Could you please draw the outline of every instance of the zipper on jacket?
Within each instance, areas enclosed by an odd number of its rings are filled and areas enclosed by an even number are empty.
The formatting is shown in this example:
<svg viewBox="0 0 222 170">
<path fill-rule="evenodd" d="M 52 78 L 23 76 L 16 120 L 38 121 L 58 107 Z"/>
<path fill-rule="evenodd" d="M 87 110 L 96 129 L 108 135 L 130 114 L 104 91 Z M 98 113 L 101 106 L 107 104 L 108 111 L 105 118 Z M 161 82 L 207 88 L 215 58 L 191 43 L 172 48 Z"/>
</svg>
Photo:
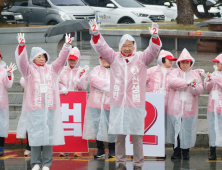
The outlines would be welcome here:
<svg viewBox="0 0 222 170">
<path fill-rule="evenodd" d="M 74 67 L 72 70 L 71 68 L 70 78 L 69 79 L 68 90 L 72 90 L 71 87 L 73 74 Z"/>
</svg>

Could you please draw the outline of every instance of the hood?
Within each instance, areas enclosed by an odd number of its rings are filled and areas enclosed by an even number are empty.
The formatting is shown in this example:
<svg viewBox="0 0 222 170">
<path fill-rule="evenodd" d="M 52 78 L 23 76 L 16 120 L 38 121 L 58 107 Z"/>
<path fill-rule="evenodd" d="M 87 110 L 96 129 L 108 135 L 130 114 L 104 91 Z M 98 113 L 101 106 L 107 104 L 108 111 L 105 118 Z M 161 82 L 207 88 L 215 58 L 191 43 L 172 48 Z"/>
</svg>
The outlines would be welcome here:
<svg viewBox="0 0 222 170">
<path fill-rule="evenodd" d="M 44 50 L 40 47 L 34 47 L 31 49 L 30 62 L 31 63 L 33 63 L 33 60 L 37 57 L 42 54 L 46 54 L 47 55 L 47 59 L 46 64 L 49 62 L 50 58 L 49 54 Z"/>
<path fill-rule="evenodd" d="M 2 60 L 1 59 L 0 66 L 5 67 L 6 67 L 6 63 Z"/>
<path fill-rule="evenodd" d="M 222 54 L 220 54 L 214 59 L 219 60 L 219 61 L 222 65 Z M 217 71 L 217 65 L 216 62 L 213 66 L 214 70 Z"/>
<path fill-rule="evenodd" d="M 157 62 L 158 65 L 162 66 L 163 62 L 162 64 L 162 58 L 163 58 L 168 55 L 172 55 L 170 56 L 174 57 L 172 53 L 168 51 L 162 50 L 161 50 L 159 54 L 159 56 Z M 173 63 L 174 65 L 174 62 Z"/>
<path fill-rule="evenodd" d="M 95 14 L 95 11 L 91 8 L 88 6 L 56 6 L 56 8 L 66 13 L 66 14 L 77 15 L 84 15 L 88 16 L 86 15 L 91 15 Z"/>
<path fill-rule="evenodd" d="M 177 67 L 180 68 L 178 64 L 178 62 L 182 61 L 180 60 L 191 59 L 193 63 L 192 64 L 190 68 L 192 68 L 195 62 L 194 58 L 193 58 L 187 50 L 185 47 L 184 49 L 176 62 Z"/>
<path fill-rule="evenodd" d="M 78 57 L 78 62 L 74 68 L 72 69 L 79 67 L 80 66 L 81 56 L 79 49 L 76 47 L 75 47 L 71 49 L 70 55 L 74 55 Z M 67 66 L 69 66 L 68 60 L 67 58 Z M 69 67 L 69 68 L 70 68 L 71 67 Z"/>
<path fill-rule="evenodd" d="M 151 9 L 146 7 L 143 7 L 139 8 L 124 8 L 128 11 L 140 13 L 152 15 L 164 15 L 164 13 L 162 11 L 154 9 Z"/>
<path fill-rule="evenodd" d="M 137 47 L 135 39 L 130 35 L 129 34 L 125 34 L 125 36 L 124 34 L 120 40 L 119 46 L 119 50 L 121 53 L 121 48 L 123 45 L 127 40 L 132 41 L 134 41 L 134 46 L 135 48 L 133 53 L 135 53 L 137 51 Z"/>
</svg>

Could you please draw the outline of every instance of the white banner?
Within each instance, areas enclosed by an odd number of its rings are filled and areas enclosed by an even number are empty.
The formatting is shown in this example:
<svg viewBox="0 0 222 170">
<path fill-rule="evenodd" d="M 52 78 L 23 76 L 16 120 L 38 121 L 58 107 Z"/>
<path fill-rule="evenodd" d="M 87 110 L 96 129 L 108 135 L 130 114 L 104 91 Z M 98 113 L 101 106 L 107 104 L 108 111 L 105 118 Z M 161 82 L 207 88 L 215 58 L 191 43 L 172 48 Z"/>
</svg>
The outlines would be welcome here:
<svg viewBox="0 0 222 170">
<path fill-rule="evenodd" d="M 165 123 L 164 102 L 164 94 L 162 93 L 146 93 L 146 107 L 145 124 L 144 131 L 145 135 L 143 137 L 143 144 L 144 156 L 160 157 L 164 157 L 165 155 Z M 129 155 L 133 155 L 133 148 L 132 139 L 128 135 L 126 138 L 126 154 Z"/>
</svg>

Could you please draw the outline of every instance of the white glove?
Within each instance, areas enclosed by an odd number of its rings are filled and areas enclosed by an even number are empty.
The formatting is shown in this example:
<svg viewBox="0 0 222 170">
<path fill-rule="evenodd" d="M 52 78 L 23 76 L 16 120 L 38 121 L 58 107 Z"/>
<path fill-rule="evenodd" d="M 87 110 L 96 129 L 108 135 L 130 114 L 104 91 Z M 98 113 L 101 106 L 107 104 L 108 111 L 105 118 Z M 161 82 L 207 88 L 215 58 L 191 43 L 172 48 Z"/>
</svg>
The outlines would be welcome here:
<svg viewBox="0 0 222 170">
<path fill-rule="evenodd" d="M 193 79 L 187 82 L 188 87 L 190 84 L 192 87 L 196 87 L 196 85 L 198 81 L 198 79 L 196 78 Z"/>
<path fill-rule="evenodd" d="M 89 70 L 89 66 L 87 65 L 86 64 L 83 68 L 79 67 L 77 75 L 79 75 L 79 78 L 81 78 L 84 73 Z"/>
<path fill-rule="evenodd" d="M 23 33 L 18 33 L 17 40 L 18 38 L 19 45 L 23 46 L 25 43 L 24 33 L 22 34 Z"/>
<path fill-rule="evenodd" d="M 200 76 L 205 76 L 205 70 L 202 69 L 198 69 L 198 74 L 199 72 Z"/>
<path fill-rule="evenodd" d="M 11 73 L 17 69 L 16 66 L 15 62 L 14 64 L 11 63 L 9 67 L 8 65 L 6 69 L 7 71 L 7 75 L 10 76 L 11 76 Z"/>
<path fill-rule="evenodd" d="M 212 80 L 212 74 L 208 72 L 208 73 L 205 74 L 205 78 L 206 78 L 208 82 Z"/>
<path fill-rule="evenodd" d="M 65 39 L 65 43 L 71 45 L 71 44 L 74 39 L 74 37 L 71 38 L 70 36 L 72 36 L 70 34 L 66 34 Z"/>
<path fill-rule="evenodd" d="M 91 26 L 91 30 L 93 34 L 94 35 L 98 35 L 99 34 L 100 24 L 97 24 L 96 19 L 92 19 L 94 20 L 90 20 L 89 22 L 90 28 Z"/>
<path fill-rule="evenodd" d="M 67 95 L 68 93 L 68 89 L 65 87 L 63 87 L 61 91 L 62 91 L 63 94 Z"/>
<path fill-rule="evenodd" d="M 158 36 L 158 31 L 159 25 L 156 23 L 152 22 L 152 27 L 150 28 L 149 26 L 150 35 L 151 33 L 152 38 L 157 38 Z"/>
</svg>

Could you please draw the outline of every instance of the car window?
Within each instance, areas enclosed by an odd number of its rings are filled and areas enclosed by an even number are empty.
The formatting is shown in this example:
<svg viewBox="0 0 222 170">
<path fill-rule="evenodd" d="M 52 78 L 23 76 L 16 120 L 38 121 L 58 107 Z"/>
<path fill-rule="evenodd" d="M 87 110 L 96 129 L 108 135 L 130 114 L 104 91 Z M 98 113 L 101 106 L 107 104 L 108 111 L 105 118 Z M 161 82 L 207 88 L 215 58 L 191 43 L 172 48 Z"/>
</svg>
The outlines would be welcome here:
<svg viewBox="0 0 222 170">
<path fill-rule="evenodd" d="M 131 6 L 132 8 L 141 7 L 145 7 L 141 5 L 141 4 L 134 0 L 115 0 L 120 6 L 128 8 L 126 7 L 130 8 Z"/>
<path fill-rule="evenodd" d="M 84 0 L 84 2 L 90 6 L 98 6 L 98 0 Z"/>
<path fill-rule="evenodd" d="M 110 3 L 113 4 L 110 0 L 99 0 L 98 2 L 98 6 L 101 7 L 106 7 L 106 5 Z"/>
<path fill-rule="evenodd" d="M 15 6 L 28 6 L 28 0 L 15 0 L 14 5 Z"/>
<path fill-rule="evenodd" d="M 163 0 L 136 0 L 139 2 L 143 4 L 150 5 L 164 5 L 164 2 L 167 2 Z"/>
<path fill-rule="evenodd" d="M 57 6 L 85 6 L 86 4 L 81 0 L 51 0 L 52 3 Z"/>
</svg>

